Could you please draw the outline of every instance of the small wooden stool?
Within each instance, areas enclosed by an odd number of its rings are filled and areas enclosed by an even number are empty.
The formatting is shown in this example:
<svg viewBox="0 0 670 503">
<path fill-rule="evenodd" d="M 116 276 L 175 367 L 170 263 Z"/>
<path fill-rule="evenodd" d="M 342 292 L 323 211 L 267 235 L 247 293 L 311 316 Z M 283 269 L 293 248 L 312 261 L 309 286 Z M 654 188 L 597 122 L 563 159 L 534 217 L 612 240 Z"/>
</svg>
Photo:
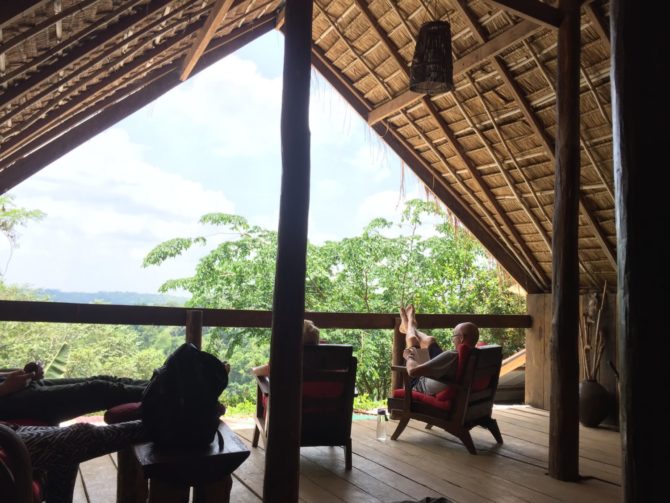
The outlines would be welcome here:
<svg viewBox="0 0 670 503">
<path fill-rule="evenodd" d="M 226 424 L 220 421 L 219 428 L 224 443 L 223 450 L 219 450 L 219 441 L 217 437 L 209 446 L 192 450 L 172 450 L 157 447 L 152 443 L 145 443 L 134 446 L 134 453 L 143 471 L 144 477 L 149 480 L 149 503 L 177 503 L 188 502 L 190 486 L 194 488 L 194 502 L 203 503 L 215 502 L 228 503 L 232 484 L 232 472 L 246 460 L 251 453 Z"/>
</svg>

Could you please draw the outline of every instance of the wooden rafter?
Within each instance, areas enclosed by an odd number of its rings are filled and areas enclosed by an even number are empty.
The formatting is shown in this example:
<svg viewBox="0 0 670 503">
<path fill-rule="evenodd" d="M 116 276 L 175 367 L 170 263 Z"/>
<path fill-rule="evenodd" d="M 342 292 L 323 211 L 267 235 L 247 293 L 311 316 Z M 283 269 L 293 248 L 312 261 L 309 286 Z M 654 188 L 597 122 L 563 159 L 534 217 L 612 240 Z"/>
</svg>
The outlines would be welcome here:
<svg viewBox="0 0 670 503">
<path fill-rule="evenodd" d="M 488 42 L 470 52 L 466 55 L 454 62 L 454 77 L 480 64 L 488 58 L 498 54 L 514 44 L 528 37 L 540 29 L 541 27 L 529 21 L 522 21 L 503 33 L 493 38 Z M 422 95 L 408 90 L 371 111 L 368 117 L 368 123 L 372 125 L 396 113 L 400 110 L 418 101 Z M 443 95 L 437 95 L 431 99 L 438 99 Z"/>
<path fill-rule="evenodd" d="M 58 114 L 52 115 L 39 113 L 39 120 L 35 122 L 33 126 L 25 129 L 3 145 L 4 154 L 0 166 L 0 170 L 22 156 L 21 152 L 35 148 L 32 144 L 32 140 L 42 141 L 53 133 L 55 128 L 60 128 L 62 124 L 70 123 L 75 124 L 82 120 L 76 116 L 82 109 L 86 112 L 91 113 L 86 108 L 86 101 L 106 89 L 112 89 L 127 76 L 140 69 L 153 60 L 153 66 L 158 67 L 162 66 L 163 61 L 153 59 L 157 58 L 167 50 L 183 41 L 183 38 L 193 33 L 201 27 L 204 22 L 200 21 L 195 23 L 188 27 L 177 37 L 147 51 L 127 64 L 110 71 L 99 81 L 94 84 L 89 85 L 94 76 L 89 76 L 89 79 L 83 80 L 83 85 L 87 86 L 85 91 L 77 95 L 77 99 L 71 101 L 58 109 Z M 167 58 L 172 59 L 176 56 L 172 55 Z M 112 94 L 114 101 L 118 99 Z"/>
<path fill-rule="evenodd" d="M 511 254 L 511 250 L 502 245 L 480 219 L 463 200 L 444 180 L 442 175 L 432 168 L 401 135 L 392 129 L 388 129 L 382 124 L 377 124 L 371 127 L 383 140 L 422 181 L 429 190 L 434 193 L 479 241 L 511 276 L 528 291 L 535 293 L 543 291 L 533 276 L 519 263 L 517 258 Z M 370 107 L 367 102 L 358 92 L 340 73 L 317 47 L 313 46 L 313 65 L 364 120 L 367 116 Z"/>
<path fill-rule="evenodd" d="M 43 4 L 50 0 L 32 0 L 12 1 L 4 0 L 0 7 L 0 29 L 13 22 L 19 18 L 32 12 Z"/>
<path fill-rule="evenodd" d="M 180 83 L 179 76 L 180 61 L 175 61 L 169 69 L 161 68 L 144 79 L 122 97 L 112 96 L 105 102 L 109 104 L 105 109 L 98 108 L 90 111 L 88 120 L 79 121 L 68 129 L 59 131 L 51 136 L 49 141 L 34 149 L 10 166 L 0 171 L 0 195 L 37 172 L 69 151 L 143 107 Z M 275 14 L 269 14 L 238 31 L 221 38 L 211 50 L 207 50 L 193 71 L 199 72 L 258 37 L 273 29 L 275 22 Z"/>
<path fill-rule="evenodd" d="M 610 47 L 610 40 L 609 25 L 604 21 L 602 16 L 591 1 L 584 6 L 586 14 L 594 30 L 595 30 L 604 46 L 605 46 L 609 52 Z"/>
<path fill-rule="evenodd" d="M 515 227 L 486 184 L 482 183 L 481 176 L 477 170 L 451 133 L 447 125 L 428 98 L 424 97 L 422 102 L 449 140 L 460 159 L 466 166 L 471 176 L 475 179 L 491 205 L 495 208 L 498 217 L 502 219 L 508 230 L 514 237 L 522 253 L 532 272 L 543 286 L 548 286 L 548 279 L 519 234 Z M 441 163 L 454 177 L 461 188 L 469 195 L 473 202 L 478 205 L 483 213 L 488 216 L 492 225 L 497 228 L 500 236 L 506 243 L 510 250 L 514 251 L 515 247 L 508 239 L 504 230 L 499 228 L 494 214 L 490 212 L 452 167 L 442 152 L 434 145 L 433 141 L 415 125 L 414 128 Z M 360 0 L 356 0 L 356 3 L 379 39 L 406 77 L 409 78 L 409 71 L 406 63 L 393 43 L 381 27 L 371 11 Z M 412 121 L 403 113 L 408 123 L 413 125 Z M 518 257 L 522 263 L 525 261 Z"/>
<path fill-rule="evenodd" d="M 550 28 L 555 29 L 560 26 L 561 19 L 561 15 L 558 9 L 538 0 L 485 0 L 486 3 L 494 5 L 502 9 L 521 17 Z"/>
<path fill-rule="evenodd" d="M 198 33 L 189 51 L 184 60 L 180 77 L 180 80 L 184 81 L 188 78 L 195 65 L 219 27 L 221 23 L 228 13 L 232 5 L 234 0 L 217 0 L 210 13 L 204 25 Z"/>
<path fill-rule="evenodd" d="M 147 25 L 141 30 L 119 40 L 106 49 L 77 67 L 63 79 L 45 87 L 16 106 L 0 118 L 0 123 L 8 120 L 39 102 L 46 97 L 53 96 L 50 103 L 41 108 L 49 110 L 56 104 L 87 84 L 88 80 L 79 78 L 89 70 L 103 62 L 111 60 L 116 53 L 123 47 L 127 46 L 134 41 L 145 37 L 147 32 L 155 28 L 160 28 L 159 37 L 189 23 L 189 17 L 180 14 L 191 5 L 183 4 L 179 8 L 172 10 L 165 16 L 155 20 Z M 149 38 L 129 50 L 125 51 L 120 58 L 114 59 L 115 65 L 120 65 L 148 45 L 154 46 L 154 38 Z M 42 115 L 42 109 L 31 119 L 23 121 L 23 127 L 28 127 Z M 176 22 L 168 26 L 163 26 L 166 22 L 175 17 L 181 17 Z M 197 17 L 203 10 L 195 13 L 192 17 Z M 57 92 L 62 86 L 66 86 L 62 92 Z M 193 31 L 188 28 L 189 34 Z"/>
<path fill-rule="evenodd" d="M 554 144 L 546 134 L 546 130 L 534 114 L 530 105 L 509 71 L 499 57 L 492 57 L 492 63 L 496 71 L 512 93 L 514 99 L 529 125 L 541 142 L 542 146 L 553 162 L 556 160 Z M 580 210 L 590 228 L 611 264 L 616 268 L 616 260 L 612 251 L 602 230 L 586 204 L 584 197 L 580 194 Z M 480 42 L 485 43 L 485 36 L 468 7 L 460 0 L 457 3 L 457 7 L 463 15 L 473 34 Z M 583 138 L 582 145 L 598 174 L 599 170 Z M 553 83 L 547 74 L 545 69 L 541 67 L 544 76 L 555 94 Z M 593 278 L 584 263 L 580 259 L 580 267 L 589 277 Z M 534 53 L 531 52 L 537 65 L 541 66 Z M 607 189 L 609 187 L 601 175 L 601 180 Z"/>
<path fill-rule="evenodd" d="M 127 16 L 115 23 L 102 30 L 97 31 L 96 38 L 82 44 L 58 59 L 55 63 L 41 69 L 20 83 L 9 89 L 4 93 L 0 102 L 0 107 L 3 107 L 22 97 L 35 86 L 64 69 L 80 60 L 94 50 L 118 36 L 122 35 L 136 24 L 144 20 L 148 15 L 165 6 L 172 0 L 155 0 L 141 11 Z M 18 69 L 7 73 L 0 82 L 1 83 L 7 82 L 16 77 L 49 60 L 70 46 L 96 31 L 101 27 L 110 23 L 122 13 L 141 2 L 143 0 L 133 0 L 117 10 L 112 12 L 89 25 L 81 31 L 30 61 Z"/>
<path fill-rule="evenodd" d="M 85 0 L 66 9 L 65 9 L 41 22 L 31 28 L 24 31 L 13 37 L 6 42 L 0 44 L 0 53 L 6 52 L 47 29 L 54 24 L 85 9 L 99 0 Z"/>
<path fill-rule="evenodd" d="M 616 257 L 604 233 L 598 224 L 596 219 L 592 214 L 583 195 L 580 194 L 579 199 L 580 213 L 585 217 L 587 224 L 591 230 L 608 260 L 615 270 L 617 269 Z M 604 177 L 590 152 L 583 136 L 580 131 L 580 144 L 585 149 L 595 171 L 611 196 L 613 195 L 608 183 Z M 529 51 L 534 61 L 541 71 L 544 76 L 546 81 L 554 93 L 556 93 L 556 89 L 552 81 L 530 45 L 526 43 L 526 47 Z M 546 144 L 547 150 L 555 161 L 555 150 L 552 144 Z M 545 135 L 538 135 L 544 141 L 548 140 Z M 530 105 L 525 105 L 530 113 Z"/>
<path fill-rule="evenodd" d="M 39 119 L 31 126 L 24 129 L 2 145 L 2 149 L 4 154 L 0 163 L 0 170 L 25 154 L 24 150 L 36 148 L 30 143 L 37 138 L 37 142 L 45 139 L 39 135 L 50 136 L 65 123 L 75 124 L 80 121 L 76 116 L 79 112 L 87 107 L 86 101 L 97 94 L 106 89 L 114 89 L 126 77 L 150 62 L 156 68 L 162 66 L 165 62 L 173 59 L 178 56 L 170 55 L 166 58 L 161 57 L 166 51 L 179 44 L 187 37 L 203 26 L 205 19 L 201 19 L 188 26 L 176 36 L 146 51 L 128 63 L 121 66 L 115 65 L 105 75 L 102 79 L 97 80 L 97 74 L 90 74 L 85 78 L 78 81 L 76 85 L 81 84 L 87 88 L 77 95 L 77 99 L 58 107 L 58 114 L 45 114 L 38 112 Z M 261 5 L 247 14 L 252 16 L 258 13 L 262 14 L 265 9 Z M 189 20 L 185 19 L 170 27 L 164 27 L 168 31 Z M 218 39 L 215 44 L 209 44 L 215 48 L 220 46 Z M 181 11 L 177 9 L 169 14 L 177 14 Z M 228 35 L 221 40 L 230 40 Z"/>
<path fill-rule="evenodd" d="M 490 58 L 493 66 L 505 85 L 509 88 L 516 103 L 530 127 L 539 139 L 546 153 L 553 162 L 555 162 L 554 146 L 546 133 L 546 130 L 532 111 L 531 107 L 520 88 L 502 60 L 499 56 Z M 486 37 L 484 32 L 464 0 L 457 0 L 457 8 L 464 17 L 474 37 L 481 43 L 486 43 Z M 520 175 L 525 182 L 539 209 L 551 226 L 551 220 L 544 207 L 540 202 L 536 193 L 529 181 L 514 159 L 514 162 Z M 526 207 L 521 196 L 514 185 L 510 185 L 515 198 L 521 203 L 522 207 Z M 580 267 L 588 275 L 592 282 L 595 282 L 595 278 L 586 266 L 584 262 L 580 260 Z M 479 96 L 490 118 L 492 125 L 498 130 L 496 123 L 481 95 Z M 545 231 L 542 227 L 539 233 L 551 251 L 551 243 Z M 507 150 L 510 158 L 515 159 L 500 131 L 498 133 L 501 141 Z M 480 94 L 473 83 L 473 89 Z M 511 181 L 506 178 L 508 185 Z M 599 230 L 596 226 L 595 230 Z"/>
</svg>

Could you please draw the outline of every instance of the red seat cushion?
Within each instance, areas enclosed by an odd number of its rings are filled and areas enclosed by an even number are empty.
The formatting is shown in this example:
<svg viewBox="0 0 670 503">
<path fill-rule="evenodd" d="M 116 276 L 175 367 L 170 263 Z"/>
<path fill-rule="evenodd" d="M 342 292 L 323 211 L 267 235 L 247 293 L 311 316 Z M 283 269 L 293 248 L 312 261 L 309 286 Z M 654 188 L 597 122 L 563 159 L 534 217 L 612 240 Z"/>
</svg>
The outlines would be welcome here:
<svg viewBox="0 0 670 503">
<path fill-rule="evenodd" d="M 433 395 L 425 394 L 416 391 L 412 391 L 412 400 L 424 403 L 443 410 L 450 410 L 452 405 L 452 399 L 442 399 L 438 398 L 439 394 L 434 396 Z M 393 398 L 404 398 L 405 394 L 405 389 L 394 389 L 393 392 Z"/>
<path fill-rule="evenodd" d="M 132 402 L 118 405 L 107 410 L 104 415 L 104 421 L 108 424 L 115 424 L 123 422 L 141 419 L 141 402 Z"/>
</svg>

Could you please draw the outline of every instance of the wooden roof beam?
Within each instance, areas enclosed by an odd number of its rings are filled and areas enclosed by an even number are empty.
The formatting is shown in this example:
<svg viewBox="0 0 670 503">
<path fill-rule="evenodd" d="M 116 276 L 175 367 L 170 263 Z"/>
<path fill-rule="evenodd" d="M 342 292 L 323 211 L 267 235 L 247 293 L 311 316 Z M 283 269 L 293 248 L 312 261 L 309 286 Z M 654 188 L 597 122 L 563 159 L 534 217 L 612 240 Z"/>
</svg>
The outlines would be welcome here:
<svg viewBox="0 0 670 503">
<path fill-rule="evenodd" d="M 0 108 L 22 97 L 35 86 L 86 56 L 92 51 L 115 38 L 124 34 L 138 23 L 142 22 L 148 16 L 171 2 L 173 0 L 156 0 L 144 6 L 142 10 L 127 16 L 115 23 L 111 24 L 113 20 L 132 7 L 138 4 L 142 0 L 131 0 L 131 1 L 88 26 L 72 37 L 65 40 L 39 56 L 28 62 L 24 66 L 5 75 L 2 80 L 3 83 L 15 78 L 40 64 L 45 62 L 106 24 L 107 27 L 97 32 L 94 39 L 83 43 L 58 59 L 52 64 L 39 70 L 32 75 L 6 91 L 2 96 Z"/>
<path fill-rule="evenodd" d="M 45 30 L 47 29 L 55 23 L 59 22 L 63 19 L 79 12 L 85 9 L 99 0 L 85 0 L 72 6 L 71 6 L 48 18 L 44 21 L 16 35 L 6 42 L 0 44 L 0 53 L 6 52 Z"/>
<path fill-rule="evenodd" d="M 593 28 L 596 32 L 603 43 L 609 51 L 610 47 L 610 40 L 609 25 L 604 20 L 601 14 L 592 3 L 589 3 L 584 6 L 586 14 Z"/>
<path fill-rule="evenodd" d="M 514 44 L 524 39 L 542 28 L 529 21 L 522 21 L 469 53 L 463 57 L 454 62 L 454 79 L 460 74 L 482 63 L 489 58 L 498 54 Z M 373 125 L 394 114 L 406 107 L 418 101 L 424 95 L 408 90 L 389 101 L 370 111 L 367 120 L 369 125 Z M 438 98 L 444 95 L 436 95 L 434 99 Z"/>
<path fill-rule="evenodd" d="M 0 9 L 0 29 L 1 29 L 15 21 L 19 18 L 30 13 L 42 5 L 48 2 L 50 0 L 34 0 L 12 1 L 6 1 L 8 0 L 2 2 Z"/>
<path fill-rule="evenodd" d="M 110 99 L 108 108 L 92 110 L 89 118 L 81 121 L 68 129 L 57 129 L 46 139 L 48 143 L 38 146 L 25 156 L 0 172 L 0 194 L 4 193 L 76 147 L 135 112 L 181 83 L 179 76 L 180 63 L 174 62 L 171 70 L 165 73 L 165 68 L 158 69 L 158 76 L 143 82 L 144 87 L 139 86 L 120 98 L 114 96 Z M 252 41 L 273 29 L 276 15 L 272 14 L 256 21 L 250 26 L 240 32 L 235 32 L 223 38 L 221 43 L 211 50 L 207 50 L 194 69 L 195 73 L 199 72 Z"/>
<path fill-rule="evenodd" d="M 221 23 L 228 13 L 232 5 L 234 0 L 217 0 L 210 13 L 204 25 L 196 36 L 192 46 L 184 60 L 179 80 L 183 81 L 187 79 L 199 59 L 216 32 Z"/>
<path fill-rule="evenodd" d="M 534 22 L 546 27 L 553 29 L 557 29 L 560 25 L 562 16 L 558 8 L 549 5 L 538 0 L 485 0 L 486 3 L 494 5 L 517 16 Z"/>
</svg>

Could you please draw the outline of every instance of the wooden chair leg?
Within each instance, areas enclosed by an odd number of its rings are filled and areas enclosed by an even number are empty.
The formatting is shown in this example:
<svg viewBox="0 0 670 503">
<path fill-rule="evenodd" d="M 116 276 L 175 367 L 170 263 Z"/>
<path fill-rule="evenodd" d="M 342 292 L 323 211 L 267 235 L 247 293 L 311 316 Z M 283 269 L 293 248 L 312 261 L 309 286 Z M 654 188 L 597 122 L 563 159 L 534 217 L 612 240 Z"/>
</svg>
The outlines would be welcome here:
<svg viewBox="0 0 670 503">
<path fill-rule="evenodd" d="M 117 452 L 117 503 L 144 503 L 147 501 L 148 489 L 148 484 L 143 475 L 143 470 L 136 458 L 132 446 Z"/>
<path fill-rule="evenodd" d="M 352 442 L 351 438 L 349 438 L 345 446 L 345 469 L 347 470 L 351 470 L 352 468 Z"/>
<path fill-rule="evenodd" d="M 399 436 L 404 430 L 408 423 L 410 419 L 409 417 L 405 416 L 400 419 L 399 423 L 391 437 L 392 440 L 396 440 Z"/>
<path fill-rule="evenodd" d="M 257 447 L 258 445 L 260 434 L 260 430 L 258 426 L 256 424 L 254 431 L 253 437 L 252 444 L 253 447 Z"/>
<path fill-rule="evenodd" d="M 194 492 L 193 503 L 230 503 L 230 494 L 233 482 L 232 477 L 229 475 L 222 480 L 207 485 L 194 488 Z"/>
<path fill-rule="evenodd" d="M 149 487 L 149 503 L 188 503 L 189 497 L 189 486 L 175 486 L 158 479 L 151 479 Z"/>
<path fill-rule="evenodd" d="M 470 454 L 474 455 L 478 454 L 475 447 L 471 436 L 469 430 L 464 429 L 458 433 L 454 433 L 463 443 L 469 452 Z M 451 433 L 453 432 L 448 432 Z"/>
<path fill-rule="evenodd" d="M 494 419 L 490 419 L 489 424 L 488 422 L 487 428 L 491 433 L 497 442 L 497 443 L 501 444 L 503 443 L 503 439 L 496 420 Z"/>
</svg>

